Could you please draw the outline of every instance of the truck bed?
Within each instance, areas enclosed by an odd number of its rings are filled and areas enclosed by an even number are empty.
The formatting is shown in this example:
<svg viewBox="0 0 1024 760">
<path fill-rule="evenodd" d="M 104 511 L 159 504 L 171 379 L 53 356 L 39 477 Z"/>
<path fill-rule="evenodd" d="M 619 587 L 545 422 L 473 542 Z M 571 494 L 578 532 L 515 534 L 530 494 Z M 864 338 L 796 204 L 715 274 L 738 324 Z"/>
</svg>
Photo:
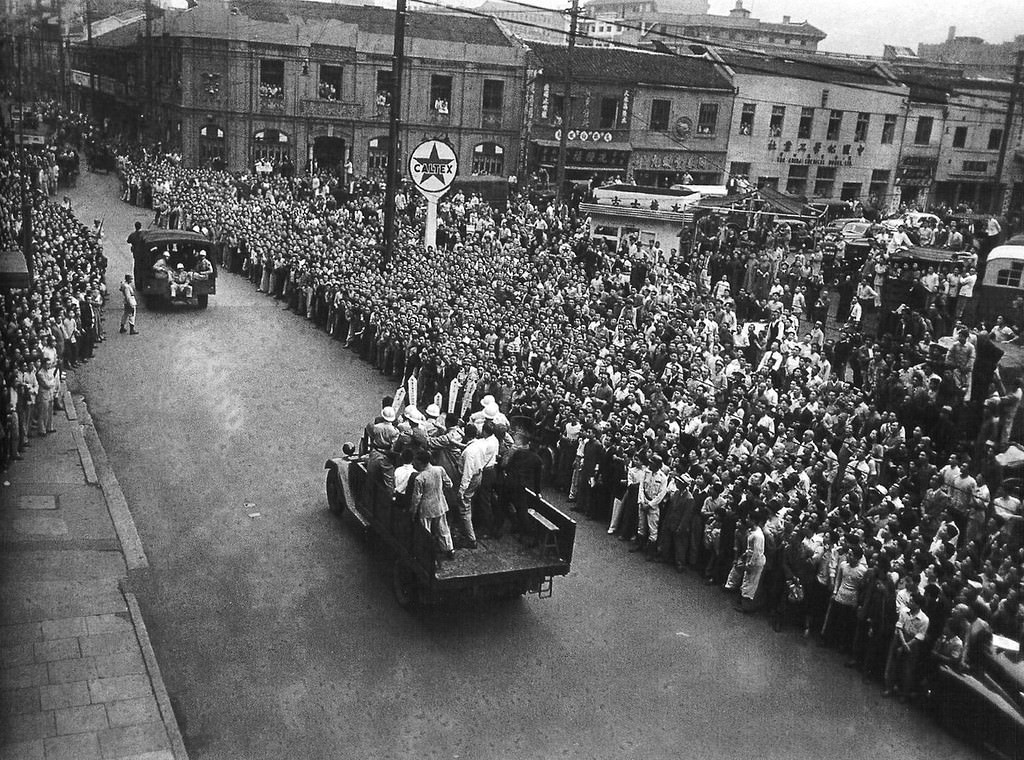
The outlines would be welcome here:
<svg viewBox="0 0 1024 760">
<path fill-rule="evenodd" d="M 478 548 L 474 550 L 462 549 L 456 551 L 454 559 L 439 562 L 435 574 L 436 579 L 441 582 L 485 575 L 498 575 L 523 571 L 544 570 L 549 574 L 558 574 L 559 570 L 564 570 L 565 563 L 555 558 L 542 558 L 537 548 L 529 548 L 520 543 L 515 536 L 507 535 L 498 540 L 490 539 L 478 539 Z"/>
</svg>

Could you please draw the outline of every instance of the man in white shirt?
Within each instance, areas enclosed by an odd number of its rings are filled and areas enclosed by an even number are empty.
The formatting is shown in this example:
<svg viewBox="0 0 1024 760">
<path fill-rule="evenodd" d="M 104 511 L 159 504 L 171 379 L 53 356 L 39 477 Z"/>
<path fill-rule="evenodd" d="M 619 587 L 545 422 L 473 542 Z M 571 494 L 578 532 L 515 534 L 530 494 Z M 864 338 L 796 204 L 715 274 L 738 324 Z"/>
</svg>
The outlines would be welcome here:
<svg viewBox="0 0 1024 760">
<path fill-rule="evenodd" d="M 929 619 L 921 609 L 923 598 L 919 593 L 912 593 L 905 610 L 900 610 L 886 665 L 884 678 L 885 684 L 884 696 L 891 696 L 894 692 L 899 691 L 901 700 L 913 693 L 916 679 L 915 674 L 917 663 L 923 649 L 925 636 L 929 625 Z"/>
<path fill-rule="evenodd" d="M 960 280 L 955 311 L 956 319 L 965 321 L 970 320 L 973 316 L 973 300 L 974 290 L 977 280 L 977 274 L 974 268 L 970 267 Z"/>
<path fill-rule="evenodd" d="M 473 527 L 473 499 L 478 493 L 481 517 L 490 525 L 495 467 L 499 447 L 495 432 L 494 423 L 490 420 L 484 420 L 481 435 L 470 442 L 462 453 L 462 476 L 459 487 L 459 507 L 455 523 L 459 537 L 458 544 L 460 548 L 476 549 L 477 545 L 476 535 Z"/>
</svg>

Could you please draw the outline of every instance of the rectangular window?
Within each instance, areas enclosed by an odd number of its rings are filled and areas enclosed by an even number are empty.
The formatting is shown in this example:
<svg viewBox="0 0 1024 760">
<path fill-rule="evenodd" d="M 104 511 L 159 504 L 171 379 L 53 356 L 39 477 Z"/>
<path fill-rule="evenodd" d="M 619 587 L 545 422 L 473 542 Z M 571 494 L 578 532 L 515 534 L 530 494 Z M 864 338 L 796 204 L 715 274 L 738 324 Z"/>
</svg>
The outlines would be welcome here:
<svg viewBox="0 0 1024 760">
<path fill-rule="evenodd" d="M 482 102 L 482 126 L 494 128 L 501 128 L 504 100 L 504 81 L 498 80 L 485 79 L 483 83 Z"/>
<path fill-rule="evenodd" d="M 669 100 L 659 99 L 653 99 L 651 103 L 649 126 L 650 131 L 659 132 L 667 132 L 669 125 L 671 104 Z"/>
<path fill-rule="evenodd" d="M 816 177 L 814 189 L 814 195 L 823 198 L 832 198 L 834 191 L 834 185 L 836 172 L 834 167 L 822 167 L 818 166 L 816 173 Z"/>
<path fill-rule="evenodd" d="M 565 102 L 565 96 L 561 93 L 553 93 L 550 97 L 550 106 L 552 123 L 561 124 L 564 118 Z"/>
<path fill-rule="evenodd" d="M 855 128 L 854 139 L 855 142 L 866 142 L 870 123 L 870 113 L 861 112 L 858 115 Z"/>
<path fill-rule="evenodd" d="M 260 60 L 260 75 L 259 94 L 261 98 L 284 100 L 284 60 Z"/>
<path fill-rule="evenodd" d="M 840 194 L 840 200 L 857 200 L 860 196 L 862 187 L 861 183 L 849 182 L 844 182 Z"/>
<path fill-rule="evenodd" d="M 748 136 L 752 134 L 754 127 L 754 123 L 756 112 L 756 104 L 749 103 L 745 103 L 742 107 L 740 119 L 739 130 L 740 134 Z"/>
<path fill-rule="evenodd" d="M 988 145 L 988 150 L 999 150 L 1002 144 L 1003 130 L 1001 129 L 992 129 L 989 134 Z"/>
<path fill-rule="evenodd" d="M 798 127 L 798 139 L 808 139 L 812 138 L 814 115 L 815 108 L 805 107 L 801 111 L 800 121 Z"/>
<path fill-rule="evenodd" d="M 1013 287 L 1020 287 L 1024 276 L 1024 262 L 1018 261 L 1012 261 L 1009 269 L 1002 269 L 998 270 L 996 279 L 997 285 Z"/>
<path fill-rule="evenodd" d="M 500 112 L 503 110 L 504 88 L 504 81 L 500 80 L 485 79 L 483 83 L 482 108 L 485 112 Z"/>
<path fill-rule="evenodd" d="M 933 117 L 925 116 L 919 117 L 915 133 L 915 144 L 922 145 L 929 145 L 931 138 L 931 134 L 933 126 Z"/>
<path fill-rule="evenodd" d="M 966 127 L 955 127 L 952 145 L 955 148 L 964 148 L 966 143 L 968 128 Z"/>
<path fill-rule="evenodd" d="M 452 92 L 452 77 L 445 75 L 431 75 L 430 100 L 430 109 L 435 113 L 441 115 L 447 115 L 450 113 Z"/>
<path fill-rule="evenodd" d="M 394 82 L 391 70 L 378 70 L 376 74 L 376 103 L 378 107 L 386 107 L 390 106 Z"/>
<path fill-rule="evenodd" d="M 988 170 L 988 162 L 984 161 L 963 161 L 963 172 L 983 173 Z"/>
<path fill-rule="evenodd" d="M 806 194 L 809 166 L 805 165 L 793 165 L 789 167 L 789 174 L 786 188 L 786 192 L 792 195 L 801 196 Z"/>
<path fill-rule="evenodd" d="M 831 110 L 826 135 L 826 139 L 830 141 L 835 141 L 839 140 L 844 112 L 840 110 Z"/>
<path fill-rule="evenodd" d="M 620 102 L 618 98 L 608 98 L 606 97 L 601 99 L 599 115 L 598 128 L 607 129 L 615 128 L 617 124 L 619 114 Z"/>
<path fill-rule="evenodd" d="M 341 66 L 324 64 L 320 66 L 318 88 L 318 96 L 320 99 L 336 101 L 341 99 L 342 83 L 342 78 L 343 70 Z"/>
<path fill-rule="evenodd" d="M 751 162 L 732 162 L 730 166 L 729 172 L 732 178 L 736 179 L 741 178 L 749 178 L 751 166 Z"/>
<path fill-rule="evenodd" d="M 882 199 L 886 196 L 891 175 L 891 170 L 883 169 L 877 169 L 872 171 L 871 179 L 869 187 L 869 195 L 874 196 L 878 199 Z"/>
<path fill-rule="evenodd" d="M 779 182 L 779 177 L 763 176 L 759 176 L 757 179 L 757 188 L 762 189 L 766 188 L 773 190 L 778 190 Z"/>
<path fill-rule="evenodd" d="M 769 132 L 772 137 L 781 137 L 784 129 L 785 114 L 786 110 L 785 106 L 773 106 L 770 119 Z"/>
<path fill-rule="evenodd" d="M 881 139 L 881 144 L 892 144 L 894 140 L 896 128 L 897 116 L 894 114 L 886 114 L 884 118 Z"/>
<path fill-rule="evenodd" d="M 699 105 L 698 117 L 697 134 L 707 136 L 714 135 L 717 129 L 717 123 L 719 107 L 718 104 L 710 103 L 704 103 Z"/>
</svg>

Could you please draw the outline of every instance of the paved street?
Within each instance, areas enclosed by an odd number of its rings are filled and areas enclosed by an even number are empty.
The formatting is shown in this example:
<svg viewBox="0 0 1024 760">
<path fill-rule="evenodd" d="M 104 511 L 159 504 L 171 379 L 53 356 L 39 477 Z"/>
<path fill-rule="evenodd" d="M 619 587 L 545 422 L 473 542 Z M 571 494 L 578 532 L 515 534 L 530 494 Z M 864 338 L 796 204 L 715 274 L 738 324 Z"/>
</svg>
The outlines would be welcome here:
<svg viewBox="0 0 1024 760">
<path fill-rule="evenodd" d="M 590 522 L 581 526 L 573 573 L 556 581 L 554 598 L 409 614 L 393 603 L 387 562 L 327 512 L 323 491 L 323 461 L 355 437 L 392 385 L 323 333 L 233 275 L 223 275 L 208 309 L 139 310 L 139 336 L 116 335 L 120 303 L 115 286 L 131 265 L 124 241 L 136 218 L 148 224 L 150 215 L 118 202 L 113 178 L 85 175 L 73 198 L 81 219 L 105 219 L 111 296 L 106 322 L 109 339 L 79 376 L 94 420 L 130 506 L 151 566 L 131 576 L 191 758 L 198 760 L 309 758 L 763 758 L 965 758 L 978 756 L 912 709 L 882 698 L 877 684 L 866 685 L 833 654 L 805 644 L 794 631 L 775 635 L 762 618 L 737 615 L 724 596 L 689 577 L 644 563 Z"/>
</svg>

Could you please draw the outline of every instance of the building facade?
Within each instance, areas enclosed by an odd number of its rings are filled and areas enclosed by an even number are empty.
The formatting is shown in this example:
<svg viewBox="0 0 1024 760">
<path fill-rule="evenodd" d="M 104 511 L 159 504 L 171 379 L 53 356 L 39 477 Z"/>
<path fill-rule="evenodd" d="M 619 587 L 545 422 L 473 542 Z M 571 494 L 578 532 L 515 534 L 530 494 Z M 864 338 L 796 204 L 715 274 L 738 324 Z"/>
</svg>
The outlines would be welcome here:
<svg viewBox="0 0 1024 760">
<path fill-rule="evenodd" d="M 180 149 L 186 166 L 220 162 L 232 169 L 252 168 L 257 160 L 269 160 L 272 164 L 336 170 L 350 161 L 356 174 L 383 175 L 387 163 L 390 104 L 393 92 L 392 57 L 394 13 L 382 8 L 305 2 L 287 5 L 212 1 L 183 12 L 167 11 L 152 38 L 150 85 L 139 87 L 140 40 L 93 41 L 122 51 L 125 60 L 136 60 L 134 82 L 124 82 L 125 99 L 150 91 L 150 102 L 143 104 L 153 133 Z M 402 162 L 417 142 L 427 138 L 447 140 L 459 154 L 461 174 L 508 176 L 518 171 L 526 50 L 503 32 L 494 21 L 455 14 L 408 13 L 405 67 L 402 84 Z"/>
<path fill-rule="evenodd" d="M 733 87 L 722 67 L 708 58 L 603 48 L 579 48 L 573 53 L 572 68 L 574 82 L 571 103 L 565 103 L 565 76 L 568 57 L 565 47 L 532 45 L 531 84 L 527 91 L 530 171 L 555 177 L 563 128 L 567 144 L 567 178 L 577 180 L 631 179 L 639 184 L 667 187 L 687 179 L 694 184 L 717 184 L 723 182 L 729 123 L 732 116 Z"/>
<path fill-rule="evenodd" d="M 728 158 L 730 175 L 735 179 L 746 179 L 760 187 L 767 187 L 811 200 L 862 199 L 883 206 L 890 202 L 905 124 L 908 88 L 875 64 L 835 60 L 821 57 L 778 60 L 723 51 L 719 54 L 731 73 L 737 95 L 729 131 Z"/>
</svg>

